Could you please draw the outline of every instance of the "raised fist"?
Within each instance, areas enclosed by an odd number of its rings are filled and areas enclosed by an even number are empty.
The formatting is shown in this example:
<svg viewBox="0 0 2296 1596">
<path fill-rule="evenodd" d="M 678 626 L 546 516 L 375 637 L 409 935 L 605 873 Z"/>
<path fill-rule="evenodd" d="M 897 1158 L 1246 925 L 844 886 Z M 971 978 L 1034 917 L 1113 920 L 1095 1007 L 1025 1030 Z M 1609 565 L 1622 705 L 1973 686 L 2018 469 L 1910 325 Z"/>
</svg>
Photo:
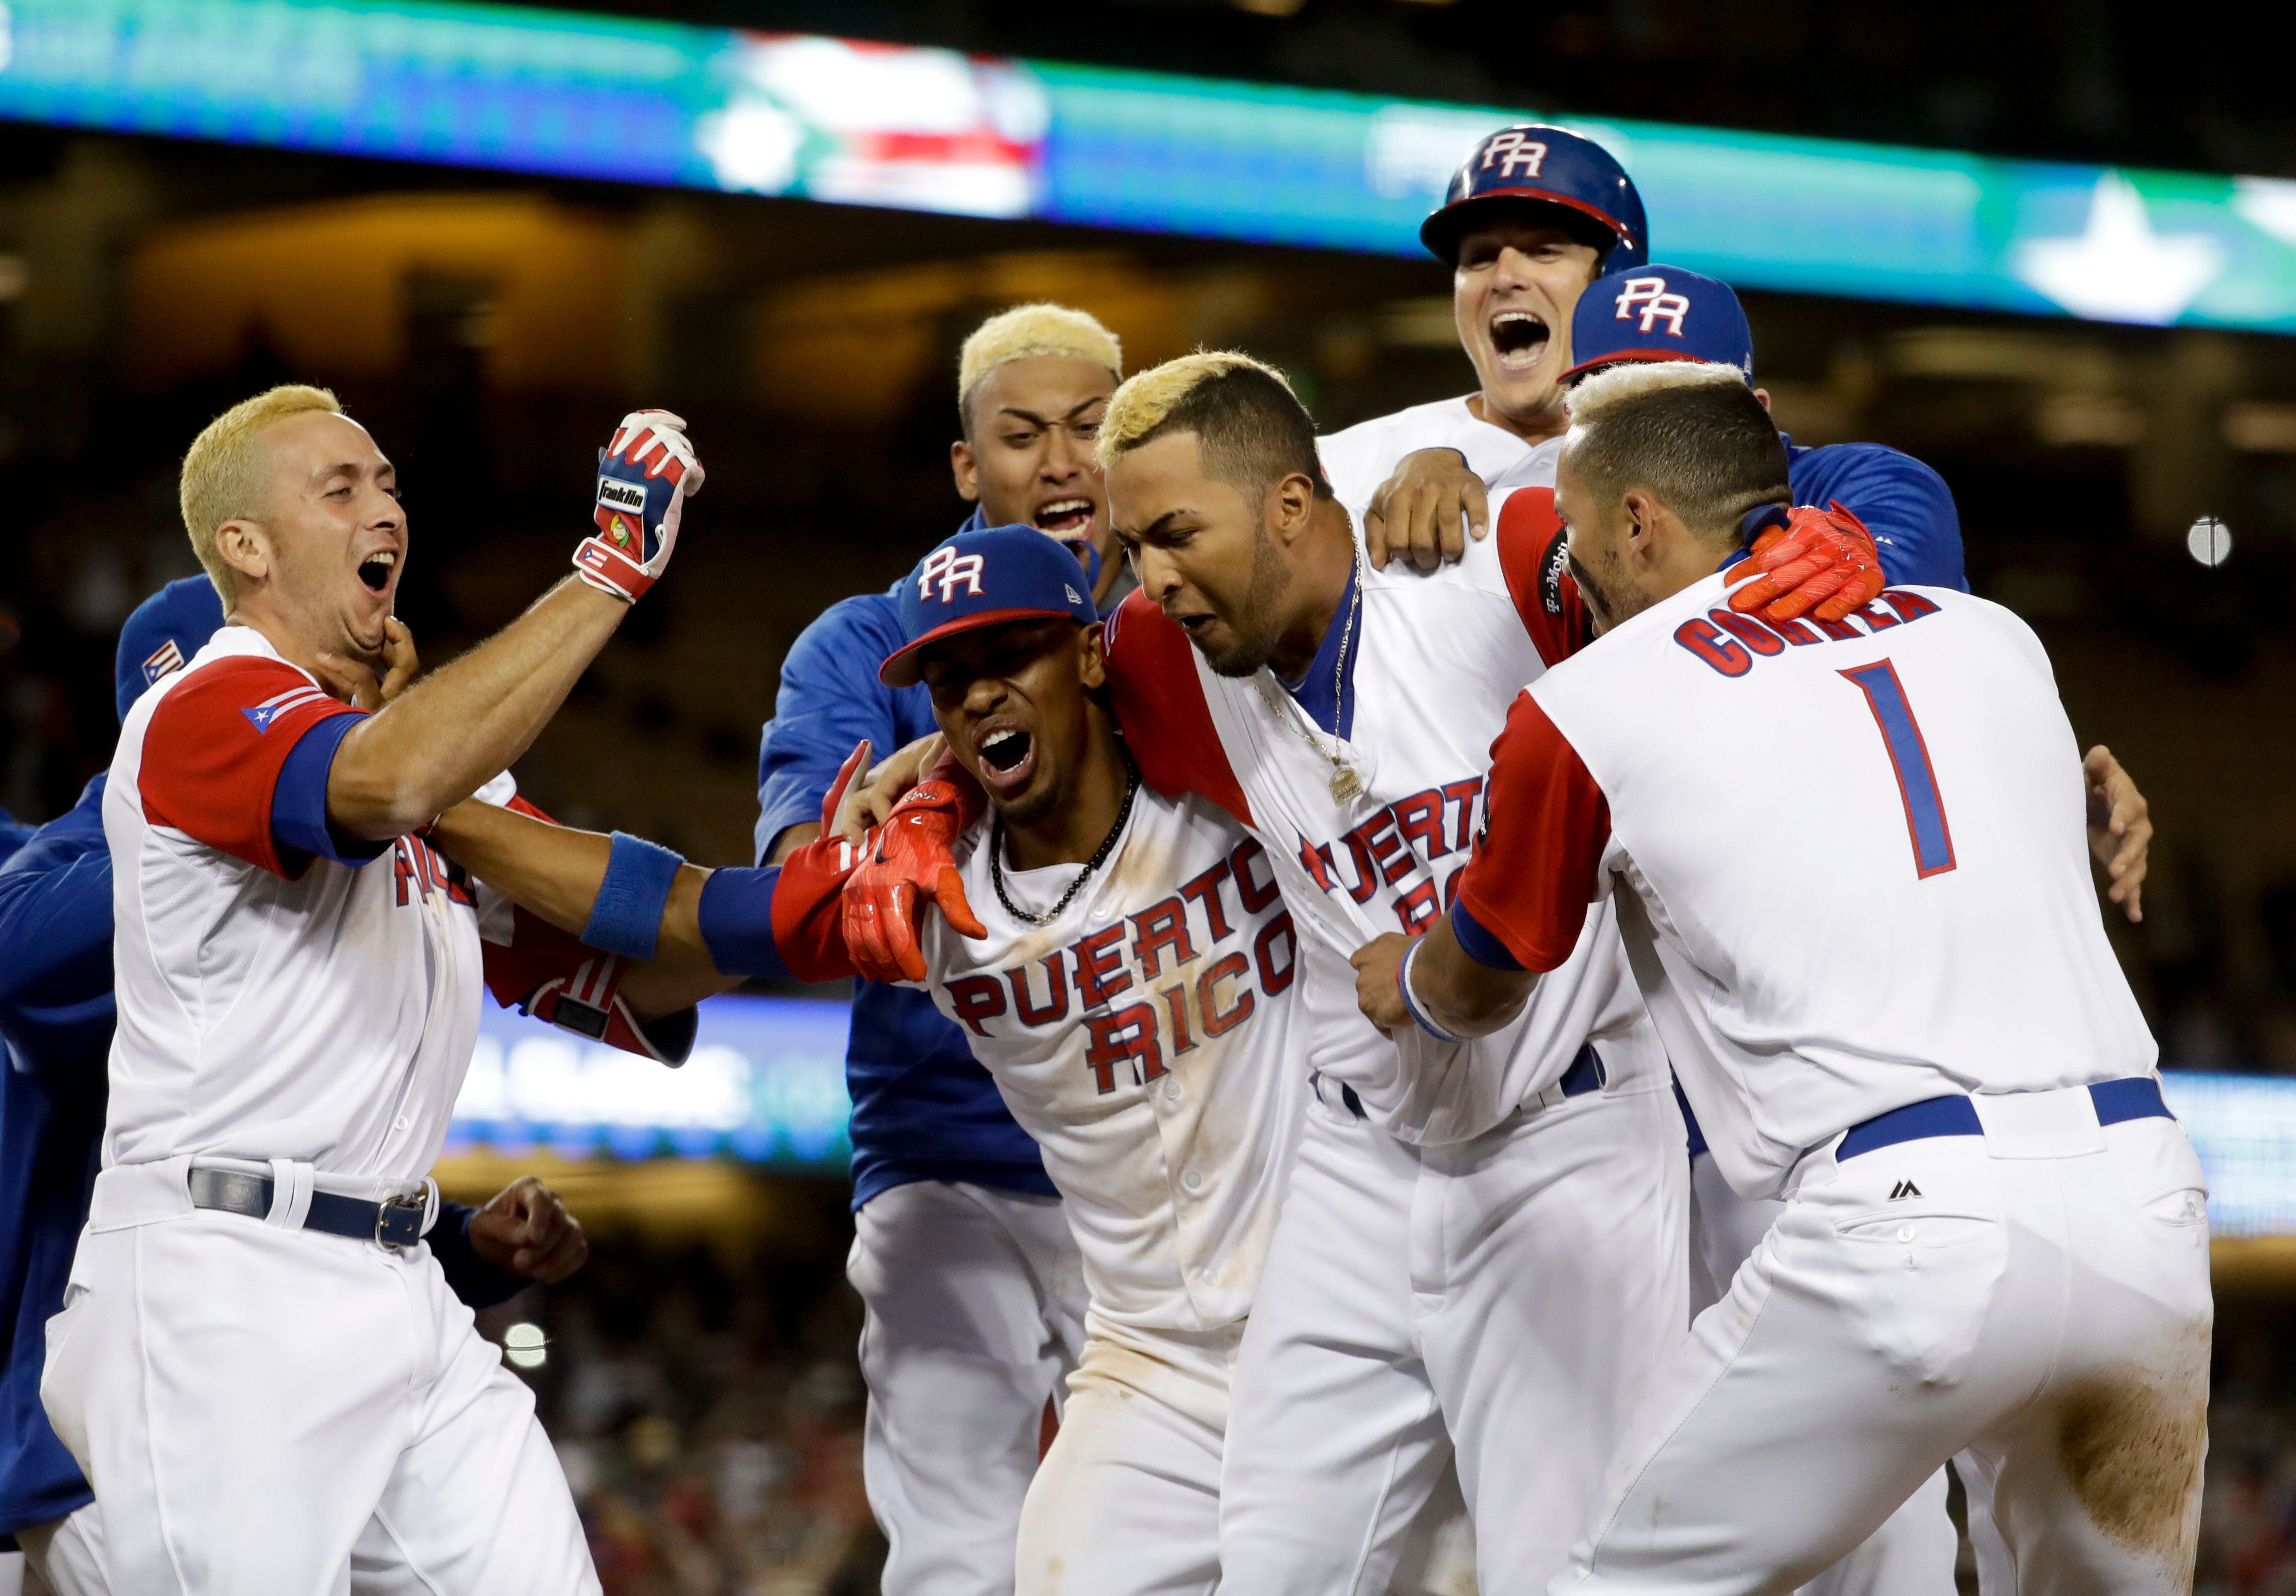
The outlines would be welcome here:
<svg viewBox="0 0 2296 1596">
<path fill-rule="evenodd" d="M 660 576 L 674 549 L 684 501 L 701 488 L 705 472 L 684 431 L 685 421 L 669 412 L 651 410 L 626 414 L 601 457 L 594 519 L 598 530 L 579 545 L 573 561 L 583 581 L 634 603 Z"/>
</svg>

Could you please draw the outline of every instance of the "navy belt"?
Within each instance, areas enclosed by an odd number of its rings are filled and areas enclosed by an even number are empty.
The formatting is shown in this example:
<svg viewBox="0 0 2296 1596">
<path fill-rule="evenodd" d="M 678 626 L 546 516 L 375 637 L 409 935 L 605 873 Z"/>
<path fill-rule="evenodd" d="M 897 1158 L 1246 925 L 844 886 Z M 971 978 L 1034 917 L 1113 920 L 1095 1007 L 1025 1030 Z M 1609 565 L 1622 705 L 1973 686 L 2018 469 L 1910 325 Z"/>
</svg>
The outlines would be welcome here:
<svg viewBox="0 0 2296 1596">
<path fill-rule="evenodd" d="M 1850 1127 L 1834 1150 L 1837 1163 L 1888 1146 L 1926 1138 L 1982 1134 L 1982 1126 L 1972 1100 L 1964 1094 L 1928 1099 L 1876 1116 Z M 2088 1085 L 2101 1126 L 2145 1117 L 2174 1118 L 2162 1098 L 2158 1081 L 2149 1076 L 2123 1078 Z"/>
<path fill-rule="evenodd" d="M 422 1240 L 428 1203 L 422 1196 L 374 1202 L 315 1190 L 303 1224 L 305 1229 L 395 1248 L 411 1248 Z M 193 1168 L 187 1179 L 191 1200 L 194 1207 L 229 1212 L 259 1219 L 266 1217 L 271 1210 L 275 1182 L 269 1177 L 224 1170 Z"/>
<path fill-rule="evenodd" d="M 1565 1099 L 1601 1089 L 1606 1083 L 1606 1070 L 1595 1048 L 1590 1044 L 1583 1045 L 1559 1083 Z"/>
</svg>

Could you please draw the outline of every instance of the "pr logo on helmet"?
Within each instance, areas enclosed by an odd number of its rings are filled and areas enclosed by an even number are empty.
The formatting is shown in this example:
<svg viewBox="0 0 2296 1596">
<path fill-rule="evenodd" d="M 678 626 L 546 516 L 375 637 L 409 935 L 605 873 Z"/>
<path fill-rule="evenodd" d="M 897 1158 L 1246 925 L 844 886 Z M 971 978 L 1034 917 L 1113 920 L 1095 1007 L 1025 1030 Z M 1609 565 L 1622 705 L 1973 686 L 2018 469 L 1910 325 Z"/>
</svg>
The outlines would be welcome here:
<svg viewBox="0 0 2296 1596">
<path fill-rule="evenodd" d="M 1626 278 L 1615 300 L 1617 320 L 1630 320 L 1639 308 L 1639 330 L 1644 333 L 1655 331 L 1658 322 L 1667 322 L 1670 336 L 1684 337 L 1684 321 L 1692 306 L 1686 295 L 1670 291 L 1665 277 L 1654 275 Z"/>
<path fill-rule="evenodd" d="M 1521 176 L 1533 178 L 1538 177 L 1549 147 L 1545 142 L 1530 139 L 1519 130 L 1505 130 L 1493 135 L 1485 144 L 1480 165 L 1482 169 L 1488 170 L 1497 161 L 1499 176 L 1503 180 L 1516 175 L 1519 168 Z"/>
</svg>

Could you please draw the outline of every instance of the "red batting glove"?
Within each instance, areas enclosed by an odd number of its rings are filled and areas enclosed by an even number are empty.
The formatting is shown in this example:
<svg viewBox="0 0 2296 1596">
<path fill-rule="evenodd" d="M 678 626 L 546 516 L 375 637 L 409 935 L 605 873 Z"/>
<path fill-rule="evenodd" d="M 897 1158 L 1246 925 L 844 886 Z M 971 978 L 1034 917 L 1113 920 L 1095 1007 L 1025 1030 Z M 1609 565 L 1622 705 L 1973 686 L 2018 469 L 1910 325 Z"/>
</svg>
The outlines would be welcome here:
<svg viewBox="0 0 2296 1596">
<path fill-rule="evenodd" d="M 1837 621 L 1877 596 L 1887 584 L 1876 547 L 1865 524 L 1837 501 L 1824 511 L 1809 506 L 1793 507 L 1785 528 L 1772 527 L 1759 536 L 1733 580 L 1752 577 L 1730 595 L 1731 608 L 1742 613 L 1759 610 L 1768 618 L 1785 621 L 1812 611 L 1820 621 Z"/>
<path fill-rule="evenodd" d="M 979 816 L 984 801 L 978 787 L 951 758 L 945 758 L 898 803 L 883 825 L 873 832 L 868 856 L 848 879 L 843 897 L 843 928 L 848 954 L 859 974 L 873 980 L 922 982 L 928 973 L 917 932 L 920 897 L 929 896 L 952 927 L 968 938 L 984 938 L 988 932 L 971 909 L 953 854 L 955 842 Z"/>
</svg>

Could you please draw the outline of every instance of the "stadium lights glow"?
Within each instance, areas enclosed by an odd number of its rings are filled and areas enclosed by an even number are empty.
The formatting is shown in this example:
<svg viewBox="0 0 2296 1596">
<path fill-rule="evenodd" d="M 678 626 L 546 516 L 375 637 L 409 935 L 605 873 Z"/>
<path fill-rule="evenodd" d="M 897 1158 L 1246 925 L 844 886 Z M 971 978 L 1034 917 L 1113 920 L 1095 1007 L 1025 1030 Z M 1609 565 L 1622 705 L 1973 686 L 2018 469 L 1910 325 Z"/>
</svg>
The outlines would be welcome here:
<svg viewBox="0 0 2296 1596">
<path fill-rule="evenodd" d="M 2215 568 L 2223 565 L 2231 556 L 2233 546 L 2232 534 L 2223 521 L 2214 517 L 2204 516 L 2195 520 L 2188 529 L 2185 541 L 2188 552 L 2194 561 L 2205 567 Z"/>
<path fill-rule="evenodd" d="M 1495 126 L 1539 116 L 1539 107 L 1464 107 L 607 16 L 417 0 L 11 0 L 0 8 L 0 119 L 417 161 L 1417 257 L 1416 225 L 1464 151 Z M 2296 182 L 1989 160 L 1975 155 L 1641 122 L 1570 122 L 1620 156 L 1645 195 L 1657 256 L 1755 288 L 2116 321 L 2296 331 Z"/>
<path fill-rule="evenodd" d="M 542 1368 L 547 1363 L 547 1337 L 540 1327 L 530 1322 L 522 1322 L 512 1325 L 505 1330 L 503 1342 L 504 1359 L 513 1367 L 523 1371 Z"/>
</svg>

